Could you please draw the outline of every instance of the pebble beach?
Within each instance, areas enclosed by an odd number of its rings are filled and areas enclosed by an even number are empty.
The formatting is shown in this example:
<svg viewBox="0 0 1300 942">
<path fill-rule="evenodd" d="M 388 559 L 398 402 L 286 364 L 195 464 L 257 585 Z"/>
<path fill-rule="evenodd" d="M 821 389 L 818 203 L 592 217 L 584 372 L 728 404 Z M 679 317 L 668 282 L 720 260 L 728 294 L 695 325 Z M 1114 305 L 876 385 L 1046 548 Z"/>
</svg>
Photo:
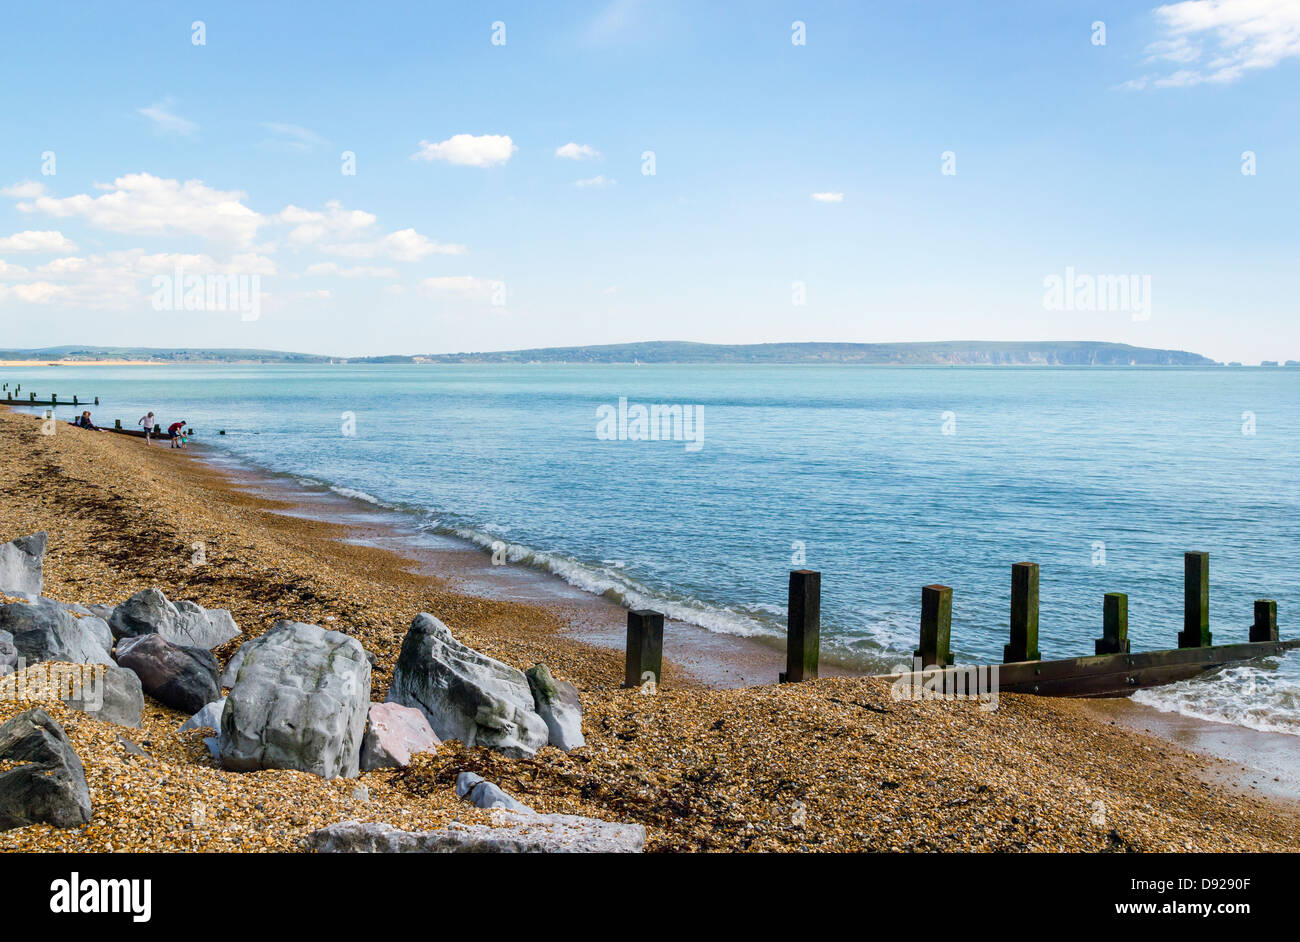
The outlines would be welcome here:
<svg viewBox="0 0 1300 942">
<path fill-rule="evenodd" d="M 188 716 L 147 699 L 141 729 L 123 728 L 66 708 L 55 699 L 0 699 L 0 723 L 38 704 L 63 726 L 84 766 L 94 810 L 90 824 L 69 829 L 37 824 L 0 832 L 0 851 L 303 851 L 311 831 L 341 821 L 381 822 L 412 831 L 439 828 L 451 822 L 491 823 L 491 816 L 456 797 L 456 776 L 475 771 L 540 812 L 572 814 L 645 826 L 647 851 L 1286 851 L 1300 847 L 1300 817 L 1289 805 L 1231 790 L 1208 775 L 1213 761 L 1114 723 L 1083 703 L 1004 694 L 993 712 L 973 702 L 895 701 L 886 682 L 841 676 L 792 685 L 713 689 L 673 661 L 668 637 L 664 678 L 655 694 L 622 689 L 622 654 L 573 637 L 564 609 L 482 598 L 458 592 L 390 551 L 348 543 L 344 526 L 276 512 L 290 509 L 204 463 L 201 443 L 186 452 L 58 422 L 54 435 L 42 435 L 40 419 L 3 411 L 0 418 L 0 543 L 42 530 L 50 537 L 44 561 L 45 595 L 64 602 L 115 604 L 150 586 L 206 607 L 230 609 L 244 636 L 213 651 L 221 663 L 282 618 L 311 623 L 354 636 L 374 658 L 372 700 L 384 699 L 407 627 L 420 611 L 438 617 L 462 643 L 521 670 L 541 661 L 580 692 L 586 745 L 565 753 L 549 745 L 525 760 L 452 741 L 402 767 L 331 780 L 296 771 L 228 772 L 216 767 L 199 730 L 176 732 Z"/>
</svg>

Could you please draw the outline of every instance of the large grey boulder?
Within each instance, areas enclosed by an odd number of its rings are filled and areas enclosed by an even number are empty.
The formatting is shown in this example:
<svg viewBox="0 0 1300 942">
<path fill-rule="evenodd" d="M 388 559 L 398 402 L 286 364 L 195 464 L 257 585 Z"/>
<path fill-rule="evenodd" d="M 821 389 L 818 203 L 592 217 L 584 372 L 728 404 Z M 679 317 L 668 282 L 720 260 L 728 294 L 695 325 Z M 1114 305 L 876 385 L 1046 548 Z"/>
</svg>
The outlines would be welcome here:
<svg viewBox="0 0 1300 942">
<path fill-rule="evenodd" d="M 46 532 L 38 532 L 0 545 L 0 591 L 11 595 L 39 597 L 43 588 L 43 558 L 47 543 Z"/>
<path fill-rule="evenodd" d="M 9 634 L 18 653 L 28 663 L 53 660 L 80 663 L 98 663 L 111 665 L 113 661 L 109 649 L 104 643 L 104 623 L 92 616 L 77 617 L 58 603 L 45 598 L 32 603 L 13 603 L 0 605 L 0 630 Z"/>
<path fill-rule="evenodd" d="M 333 824 L 312 832 L 307 837 L 308 848 L 319 853 L 639 853 L 644 849 L 645 829 L 639 825 L 607 822 L 581 816 L 524 814 L 497 810 L 493 815 L 493 825 L 469 825 L 456 821 L 441 830 L 422 832 L 404 831 L 387 824 L 350 821 Z"/>
<path fill-rule="evenodd" d="M 205 649 L 172 644 L 156 633 L 120 640 L 117 649 L 118 665 L 134 672 L 139 676 L 144 692 L 166 706 L 189 713 L 196 712 L 208 703 L 220 697 L 219 680 L 219 666 L 214 656 Z"/>
<path fill-rule="evenodd" d="M 216 731 L 220 730 L 221 717 L 224 711 L 227 698 L 223 698 L 207 704 L 181 725 L 177 731 L 182 732 L 194 729 L 206 728 Z"/>
<path fill-rule="evenodd" d="M 36 600 L 38 604 L 52 606 L 62 609 L 76 617 L 83 630 L 91 635 L 107 650 L 111 651 L 114 645 L 115 639 L 107 623 L 106 618 L 101 612 L 105 607 L 111 615 L 112 606 L 96 606 L 92 608 L 76 603 L 67 603 L 45 597 L 41 597 Z"/>
<path fill-rule="evenodd" d="M 370 703 L 368 710 L 368 719 L 361 750 L 361 771 L 367 771 L 388 767 L 406 767 L 414 753 L 435 753 L 441 744 L 421 710 L 394 703 Z"/>
<path fill-rule="evenodd" d="M 65 732 L 44 710 L 36 708 L 17 715 L 0 727 L 0 778 L 0 831 L 42 822 L 63 828 L 80 826 L 89 822 L 92 812 L 90 796 L 82 764 Z"/>
<path fill-rule="evenodd" d="M 357 776 L 370 698 L 371 666 L 361 643 L 342 633 L 299 622 L 280 621 L 267 633 L 243 646 L 241 664 L 222 716 L 219 740 L 220 760 L 224 768 L 240 772 L 270 768 L 303 770 L 328 778 Z"/>
<path fill-rule="evenodd" d="M 137 593 L 114 609 L 108 623 L 115 637 L 120 638 L 156 633 L 173 644 L 210 650 L 242 634 L 227 609 L 206 610 L 191 601 L 170 602 L 160 589 L 150 588 Z"/>
<path fill-rule="evenodd" d="M 454 639 L 446 625 L 424 612 L 416 617 L 404 639 L 387 700 L 422 710 L 434 731 L 442 740 L 459 739 L 468 746 L 486 746 L 514 758 L 530 757 L 549 740 L 547 725 L 535 711 L 531 692 L 523 672 L 481 654 Z"/>
<path fill-rule="evenodd" d="M 568 682 L 555 680 L 544 663 L 539 663 L 525 672 L 532 694 L 536 711 L 547 725 L 549 744 L 568 752 L 574 748 L 585 746 L 585 739 L 582 729 L 582 708 L 576 687 Z"/>
</svg>

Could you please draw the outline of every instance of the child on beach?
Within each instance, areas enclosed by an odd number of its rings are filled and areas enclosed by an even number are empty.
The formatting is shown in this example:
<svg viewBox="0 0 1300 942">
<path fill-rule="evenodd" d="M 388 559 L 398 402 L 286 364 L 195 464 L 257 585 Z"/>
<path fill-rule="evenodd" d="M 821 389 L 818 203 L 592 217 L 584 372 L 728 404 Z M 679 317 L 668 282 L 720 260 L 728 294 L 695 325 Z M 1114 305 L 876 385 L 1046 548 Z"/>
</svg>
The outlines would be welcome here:
<svg viewBox="0 0 1300 942">
<path fill-rule="evenodd" d="M 168 428 L 168 437 L 171 442 L 171 447 L 176 448 L 181 448 L 185 447 L 186 439 L 182 434 L 182 430 L 186 424 L 185 420 L 181 420 L 172 424 Z"/>
<path fill-rule="evenodd" d="M 145 435 L 144 436 L 146 444 L 149 444 L 152 431 L 155 423 L 154 418 L 154 413 L 150 411 L 138 421 L 138 425 L 144 429 Z"/>
</svg>

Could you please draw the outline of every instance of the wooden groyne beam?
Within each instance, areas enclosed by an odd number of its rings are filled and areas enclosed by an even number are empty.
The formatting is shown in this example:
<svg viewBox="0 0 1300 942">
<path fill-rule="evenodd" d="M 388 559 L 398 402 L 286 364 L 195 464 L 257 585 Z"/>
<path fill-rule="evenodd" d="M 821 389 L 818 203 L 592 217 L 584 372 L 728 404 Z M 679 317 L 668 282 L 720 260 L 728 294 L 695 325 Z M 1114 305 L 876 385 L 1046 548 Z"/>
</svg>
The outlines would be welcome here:
<svg viewBox="0 0 1300 942">
<path fill-rule="evenodd" d="M 1209 555 L 1203 552 L 1187 552 L 1184 557 L 1184 618 L 1176 649 L 1131 653 L 1128 631 L 1128 595 L 1108 592 L 1103 599 L 1103 636 L 1095 641 L 1093 656 L 1043 661 L 1037 653 L 1039 608 L 1038 598 L 1039 570 L 1035 563 L 1016 563 L 1012 568 L 1010 635 L 998 673 L 999 691 L 1050 696 L 1095 697 L 1126 696 L 1135 690 L 1183 680 L 1223 666 L 1300 648 L 1300 639 L 1279 641 L 1275 600 L 1264 599 L 1254 602 L 1254 619 L 1247 642 L 1213 645 L 1209 621 Z M 947 620 L 951 617 L 951 589 L 944 601 L 942 643 L 935 644 L 936 630 L 930 609 L 936 603 L 926 595 L 944 587 L 928 586 L 923 591 L 921 646 L 914 655 L 921 670 L 949 667 Z"/>
<path fill-rule="evenodd" d="M 1286 641 L 1256 642 L 1122 654 L 1099 655 L 1070 659 L 1002 664 L 997 671 L 999 692 L 1034 694 L 1044 696 L 1092 697 L 1124 697 L 1139 689 L 1163 685 L 1190 678 L 1213 669 L 1266 656 L 1277 655 L 1300 646 L 1300 639 Z"/>
<path fill-rule="evenodd" d="M 70 400 L 66 399 L 59 401 L 57 394 L 51 394 L 51 398 L 47 400 L 36 399 L 36 393 L 31 393 L 28 399 L 16 398 L 9 392 L 4 399 L 0 400 L 0 404 L 15 406 L 67 406 L 74 407 L 78 406 L 99 405 L 99 397 L 93 397 L 93 401 L 81 400 L 76 394 Z"/>
<path fill-rule="evenodd" d="M 1135 690 L 1177 682 L 1220 667 L 1300 648 L 1300 639 L 1279 640 L 1276 600 L 1257 599 L 1247 642 L 1212 645 L 1209 623 L 1208 553 L 1186 553 L 1184 561 L 1184 626 L 1175 649 L 1131 653 L 1128 632 L 1128 595 L 1108 592 L 1103 599 L 1103 633 L 1092 656 L 1041 661 L 1038 650 L 1039 600 L 1039 566 L 1032 561 L 1013 564 L 1009 634 L 1002 665 L 954 667 L 950 647 L 953 588 L 932 584 L 922 588 L 920 645 L 914 654 L 916 670 L 902 674 L 881 675 L 881 679 L 920 678 L 943 671 L 990 670 L 1000 692 L 1077 697 L 1125 697 Z M 787 623 L 786 670 L 778 675 L 781 684 L 818 678 L 820 613 L 820 572 L 799 569 L 790 573 Z M 664 615 L 649 610 L 629 611 L 624 687 L 643 687 L 647 676 L 657 683 L 661 675 Z"/>
</svg>

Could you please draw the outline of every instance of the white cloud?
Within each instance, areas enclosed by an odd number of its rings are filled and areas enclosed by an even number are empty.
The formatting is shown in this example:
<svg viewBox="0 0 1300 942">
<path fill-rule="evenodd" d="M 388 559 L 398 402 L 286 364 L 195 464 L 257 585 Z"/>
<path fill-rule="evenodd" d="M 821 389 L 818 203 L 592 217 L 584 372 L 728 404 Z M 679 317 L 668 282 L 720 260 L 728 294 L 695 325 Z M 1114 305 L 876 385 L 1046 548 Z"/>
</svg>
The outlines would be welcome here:
<svg viewBox="0 0 1300 942">
<path fill-rule="evenodd" d="M 202 253 L 152 253 L 137 248 L 84 257 L 71 256 L 54 260 L 36 269 L 46 280 L 27 285 L 14 285 L 10 295 L 30 303 L 53 304 L 81 309 L 127 310 L 149 303 L 151 276 L 161 274 L 170 275 L 180 268 L 186 276 L 213 274 L 238 275 L 276 275 L 277 268 L 273 260 L 255 253 L 239 253 L 223 261 Z"/>
<path fill-rule="evenodd" d="M 506 163 L 518 148 L 508 135 L 481 135 L 457 134 L 445 141 L 437 143 L 421 140 L 419 151 L 411 159 L 428 161 L 441 160 L 458 165 L 480 167 L 488 167 Z"/>
<path fill-rule="evenodd" d="M 1273 68 L 1286 59 L 1300 57 L 1300 4 L 1293 0 L 1185 0 L 1159 7 L 1154 11 L 1166 36 L 1146 46 L 1147 61 L 1170 62 L 1185 66 L 1201 60 L 1208 48 L 1210 56 L 1201 67 L 1180 69 L 1164 76 L 1146 75 L 1122 84 L 1121 88 L 1136 90 L 1148 87 L 1183 87 L 1206 83 L 1231 83 L 1250 71 Z"/>
<path fill-rule="evenodd" d="M 425 279 L 420 283 L 426 294 L 433 296 L 450 296 L 464 300 L 475 301 L 488 301 L 492 296 L 494 288 L 500 283 L 471 276 L 454 276 L 450 277 L 435 277 Z"/>
<path fill-rule="evenodd" d="M 266 219 L 242 203 L 245 192 L 214 190 L 197 180 L 182 182 L 156 177 L 145 172 L 120 176 L 110 185 L 96 184 L 97 188 L 109 191 L 98 197 L 82 194 L 65 198 L 39 196 L 30 202 L 18 203 L 19 211 L 41 213 L 58 218 L 81 217 L 100 229 L 127 234 L 194 235 L 245 246 L 250 243 Z"/>
<path fill-rule="evenodd" d="M 351 279 L 372 277 L 377 278 L 392 278 L 398 275 L 396 268 L 386 267 L 356 266 L 345 268 L 333 262 L 321 262 L 309 266 L 306 270 L 306 274 L 313 275 L 331 275 Z"/>
<path fill-rule="evenodd" d="M 276 216 L 276 221 L 294 226 L 288 236 L 290 242 L 300 246 L 319 242 L 329 237 L 353 237 L 374 225 L 377 219 L 373 214 L 358 210 L 345 210 L 339 201 L 328 201 L 324 212 L 305 210 L 290 204 Z"/>
<path fill-rule="evenodd" d="M 555 152 L 556 157 L 579 161 L 600 158 L 601 154 L 588 145 L 571 142 L 557 148 Z"/>
<path fill-rule="evenodd" d="M 272 138 L 262 143 L 274 149 L 295 151 L 304 153 L 311 152 L 315 147 L 327 144 L 326 140 L 311 130 L 297 124 L 273 122 L 263 122 L 261 126 L 273 134 Z"/>
<path fill-rule="evenodd" d="M 59 231 L 24 231 L 5 238 L 0 238 L 0 251 L 11 252 L 37 252 L 56 253 L 76 251 L 76 245 Z"/>
<path fill-rule="evenodd" d="M 467 251 L 463 245 L 439 243 L 409 228 L 391 233 L 377 240 L 320 246 L 320 250 L 327 253 L 352 258 L 370 258 L 386 256 L 398 261 L 417 261 L 432 254 L 460 255 Z"/>
<path fill-rule="evenodd" d="M 0 188 L 0 196 L 21 199 L 32 199 L 44 194 L 45 188 L 42 183 L 30 181 L 24 181 L 7 187 Z"/>
<path fill-rule="evenodd" d="M 139 108 L 137 112 L 154 122 L 155 130 L 189 136 L 198 130 L 198 124 L 175 114 L 172 109 L 175 102 L 169 97 L 146 108 Z"/>
<path fill-rule="evenodd" d="M 37 268 L 37 272 L 44 274 L 66 274 L 84 271 L 88 263 L 86 258 L 72 256 L 56 259 Z"/>
<path fill-rule="evenodd" d="M 10 286 L 9 291 L 24 302 L 35 304 L 48 304 L 70 297 L 70 291 L 64 286 L 45 281 L 24 284 L 17 284 Z"/>
<path fill-rule="evenodd" d="M 812 200 L 823 203 L 842 203 L 844 200 L 844 193 L 827 191 L 829 192 L 815 192 L 810 195 Z"/>
<path fill-rule="evenodd" d="M 573 185 L 580 188 L 603 188 L 615 185 L 617 181 L 602 174 L 594 177 L 575 181 Z"/>
</svg>

